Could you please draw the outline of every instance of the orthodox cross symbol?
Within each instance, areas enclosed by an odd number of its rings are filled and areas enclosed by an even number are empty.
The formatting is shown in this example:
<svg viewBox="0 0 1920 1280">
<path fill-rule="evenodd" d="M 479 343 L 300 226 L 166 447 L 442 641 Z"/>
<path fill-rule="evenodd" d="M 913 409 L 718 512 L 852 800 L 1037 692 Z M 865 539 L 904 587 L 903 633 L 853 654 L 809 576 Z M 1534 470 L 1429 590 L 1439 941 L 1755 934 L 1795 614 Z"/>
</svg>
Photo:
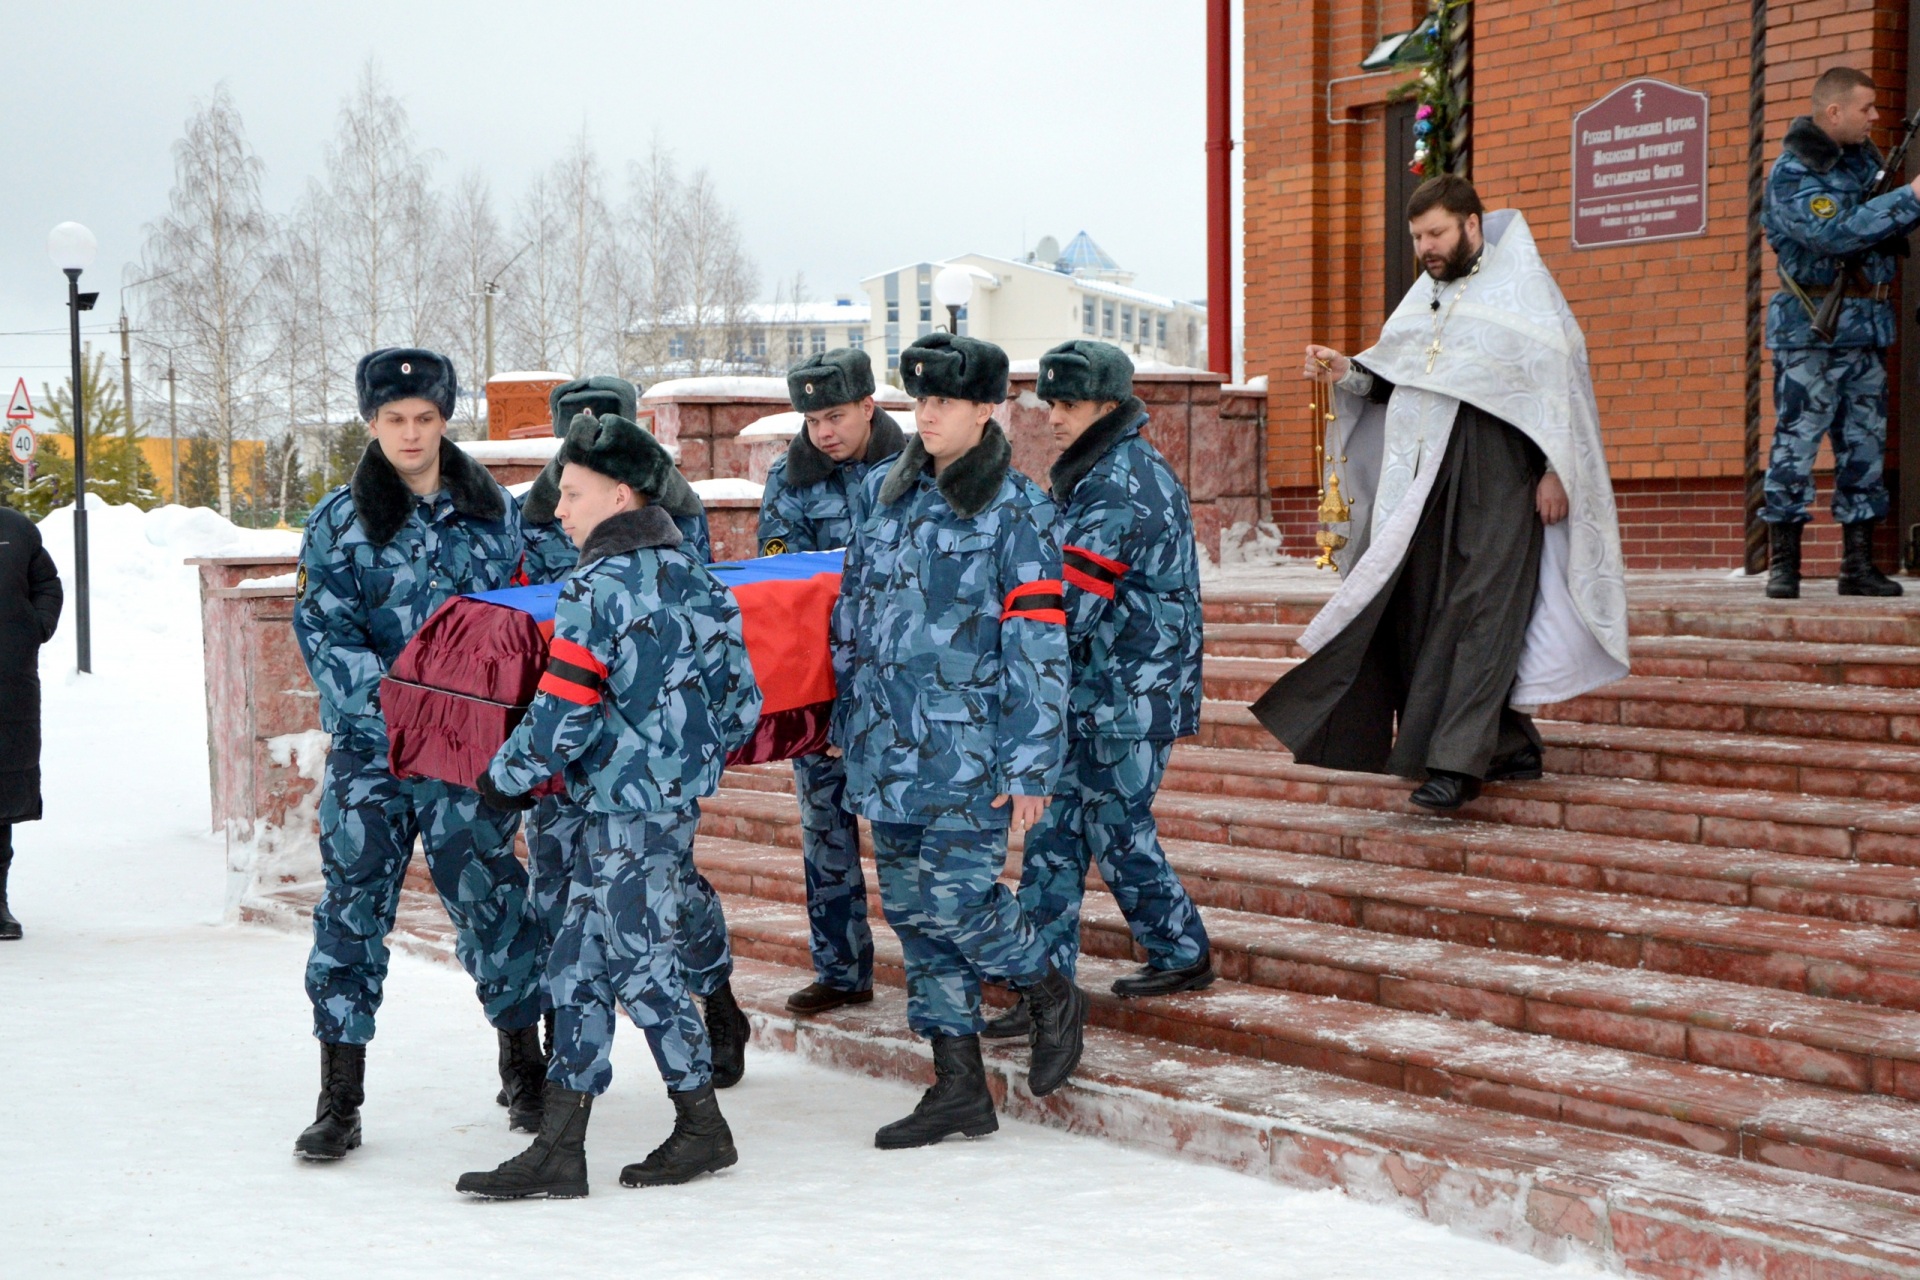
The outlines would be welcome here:
<svg viewBox="0 0 1920 1280">
<path fill-rule="evenodd" d="M 1433 371 L 1437 358 L 1442 350 L 1440 339 L 1437 333 L 1425 350 L 1426 360 L 1425 371 L 1429 373 Z"/>
<path fill-rule="evenodd" d="M 1642 111 L 1644 99 L 1646 95 L 1644 89 L 1636 88 L 1633 97 L 1637 115 Z"/>
</svg>

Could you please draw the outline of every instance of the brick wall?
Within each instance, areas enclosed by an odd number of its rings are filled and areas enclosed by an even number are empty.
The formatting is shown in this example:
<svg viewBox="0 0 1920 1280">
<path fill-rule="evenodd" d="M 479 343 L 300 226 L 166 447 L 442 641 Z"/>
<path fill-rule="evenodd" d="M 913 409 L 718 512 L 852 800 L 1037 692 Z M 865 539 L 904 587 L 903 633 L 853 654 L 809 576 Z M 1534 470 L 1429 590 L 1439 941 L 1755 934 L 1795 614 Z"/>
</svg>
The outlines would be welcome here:
<svg viewBox="0 0 1920 1280">
<path fill-rule="evenodd" d="M 1521 208 L 1587 336 L 1601 415 L 1634 567 L 1688 567 L 1737 561 L 1743 514 L 1736 497 L 1744 465 L 1745 277 L 1750 0 L 1475 0 L 1472 176 L 1491 206 Z M 1333 114 L 1361 125 L 1328 123 L 1328 80 L 1357 74 L 1360 59 L 1378 36 L 1412 26 L 1425 6 L 1388 0 L 1376 24 L 1376 0 L 1246 0 L 1246 372 L 1271 375 L 1269 466 L 1280 524 L 1312 526 L 1296 491 L 1312 483 L 1308 415 L 1294 375 L 1302 344 L 1317 339 L 1351 352 L 1371 343 L 1385 314 L 1383 256 L 1404 244 L 1386 232 L 1383 102 L 1399 75 L 1333 86 Z M 1568 157 L 1572 116 L 1622 82 L 1649 75 L 1710 96 L 1708 233 L 1698 238 L 1588 250 L 1570 245 Z M 1820 70 L 1843 60 L 1869 70 L 1883 87 L 1882 105 L 1898 109 L 1904 84 L 1907 0 L 1805 0 L 1770 5 L 1767 149 L 1772 156 Z M 1684 494 L 1698 497 L 1690 523 L 1668 518 Z M 1770 369 L 1765 369 L 1764 424 L 1771 423 Z"/>
</svg>

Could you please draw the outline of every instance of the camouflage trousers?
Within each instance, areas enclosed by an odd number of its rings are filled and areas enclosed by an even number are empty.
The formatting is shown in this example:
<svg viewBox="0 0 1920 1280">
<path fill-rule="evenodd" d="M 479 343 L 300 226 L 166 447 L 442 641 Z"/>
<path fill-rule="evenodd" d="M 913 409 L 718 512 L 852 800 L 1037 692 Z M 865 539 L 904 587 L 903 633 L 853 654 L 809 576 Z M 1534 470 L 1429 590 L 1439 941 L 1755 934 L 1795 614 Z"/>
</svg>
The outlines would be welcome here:
<svg viewBox="0 0 1920 1280">
<path fill-rule="evenodd" d="M 858 827 L 855 815 L 845 807 L 846 773 L 844 760 L 818 753 L 793 760 L 797 798 L 801 809 L 803 857 L 811 952 L 816 978 L 821 984 L 842 990 L 865 990 L 872 986 L 873 944 L 867 917 L 866 886 L 860 859 Z"/>
<path fill-rule="evenodd" d="M 527 838 L 532 896 L 541 931 L 542 1008 L 555 1008 L 550 984 L 545 981 L 547 957 L 563 922 L 571 884 L 585 855 L 585 837 L 595 815 L 563 795 L 542 797 L 529 815 Z M 698 996 L 705 998 L 730 979 L 732 964 L 730 941 L 719 896 L 693 863 L 691 840 L 687 841 L 682 879 L 684 898 L 681 906 L 679 952 L 687 986 Z"/>
<path fill-rule="evenodd" d="M 1169 969 L 1191 966 L 1209 953 L 1209 940 L 1197 908 L 1166 859 L 1151 810 L 1170 755 L 1172 742 L 1095 737 L 1072 739 L 1058 791 L 1041 822 L 1027 836 L 1018 898 L 1040 935 L 1049 961 L 1069 977 L 1075 974 L 1080 947 L 1081 907 L 1089 863 L 1097 867 L 1152 968 Z"/>
<path fill-rule="evenodd" d="M 688 890 L 686 880 L 699 813 L 696 803 L 676 812 L 649 814 L 587 814 L 569 888 L 565 914 L 548 961 L 547 980 L 556 1008 L 556 1027 L 548 1080 L 563 1087 L 599 1095 L 611 1084 L 610 1056 L 617 1010 L 622 1008 L 644 1033 L 659 1070 L 671 1093 L 699 1089 L 711 1080 L 711 1055 L 706 1030 L 681 957 Z"/>
<path fill-rule="evenodd" d="M 1831 438 L 1835 467 L 1832 513 L 1840 525 L 1886 518 L 1891 504 L 1883 476 L 1883 457 L 1886 443 L 1887 379 L 1883 351 L 1873 348 L 1779 350 L 1774 353 L 1776 422 L 1765 485 L 1764 520 L 1768 523 L 1805 523 L 1809 518 L 1816 495 L 1812 472 L 1822 437 Z"/>
<path fill-rule="evenodd" d="M 874 821 L 872 826 L 876 866 L 886 918 L 901 942 L 907 977 L 909 1027 L 920 1036 L 976 1034 L 981 1028 L 980 985 L 983 978 L 1025 986 L 1043 975 L 1047 963 L 1038 935 L 1010 891 L 997 880 L 1007 857 L 1008 811 L 1004 808 L 943 818 L 933 826 Z"/>
<path fill-rule="evenodd" d="M 306 969 L 306 989 L 314 1008 L 314 1035 L 323 1042 L 363 1044 L 372 1039 L 390 957 L 385 939 L 394 924 L 402 885 L 416 837 L 421 841 L 431 877 L 454 926 L 456 955 L 474 982 L 488 1022 L 503 1030 L 532 1026 L 539 1018 L 540 931 L 528 898 L 527 877 L 512 848 L 520 816 L 486 808 L 475 791 L 432 780 L 394 778 L 383 756 L 337 747 L 328 756 L 319 811 L 323 894 L 313 913 L 314 941 Z"/>
</svg>

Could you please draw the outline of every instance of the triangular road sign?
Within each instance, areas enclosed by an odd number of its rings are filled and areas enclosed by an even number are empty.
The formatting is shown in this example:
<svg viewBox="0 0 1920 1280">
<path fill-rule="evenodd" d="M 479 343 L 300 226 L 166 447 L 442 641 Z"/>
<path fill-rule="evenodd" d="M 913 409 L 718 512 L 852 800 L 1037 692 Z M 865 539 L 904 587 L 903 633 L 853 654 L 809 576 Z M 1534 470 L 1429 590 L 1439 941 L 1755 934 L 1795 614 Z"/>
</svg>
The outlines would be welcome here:
<svg viewBox="0 0 1920 1280">
<path fill-rule="evenodd" d="M 10 420 L 32 420 L 36 415 L 31 403 L 23 376 L 18 381 L 7 407 L 5 417 Z"/>
</svg>

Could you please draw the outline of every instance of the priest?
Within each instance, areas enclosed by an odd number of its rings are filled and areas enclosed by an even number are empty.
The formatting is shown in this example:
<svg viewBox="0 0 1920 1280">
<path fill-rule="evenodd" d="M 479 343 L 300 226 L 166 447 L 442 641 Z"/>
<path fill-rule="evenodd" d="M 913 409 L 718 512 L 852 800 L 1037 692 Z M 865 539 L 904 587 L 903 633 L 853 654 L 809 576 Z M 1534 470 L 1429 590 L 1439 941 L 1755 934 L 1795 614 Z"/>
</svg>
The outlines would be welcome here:
<svg viewBox="0 0 1920 1280">
<path fill-rule="evenodd" d="M 1352 358 L 1320 345 L 1307 346 L 1304 375 L 1335 387 L 1324 462 L 1352 504 L 1339 564 L 1344 581 L 1298 642 L 1309 655 L 1254 704 L 1253 713 L 1302 763 L 1419 779 L 1412 802 L 1434 811 L 1449 812 L 1477 796 L 1483 781 L 1540 777 L 1543 754 L 1528 709 L 1578 696 L 1627 674 L 1627 611 L 1617 522 L 1583 336 L 1518 211 L 1486 212 L 1468 180 L 1447 174 L 1421 184 L 1408 203 L 1409 227 L 1424 273 L 1390 316 L 1376 345 Z"/>
</svg>

